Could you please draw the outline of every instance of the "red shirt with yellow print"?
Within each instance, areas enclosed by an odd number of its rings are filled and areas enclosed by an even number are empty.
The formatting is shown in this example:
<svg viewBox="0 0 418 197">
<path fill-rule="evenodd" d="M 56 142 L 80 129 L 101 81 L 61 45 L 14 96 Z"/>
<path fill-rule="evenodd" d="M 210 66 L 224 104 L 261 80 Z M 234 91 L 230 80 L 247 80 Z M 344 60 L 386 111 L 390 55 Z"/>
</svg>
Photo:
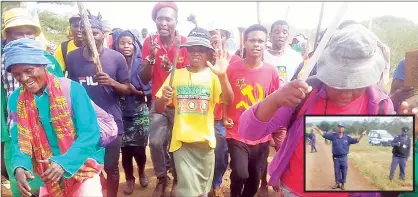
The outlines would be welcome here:
<svg viewBox="0 0 418 197">
<path fill-rule="evenodd" d="M 223 104 L 217 104 L 214 111 L 215 115 L 215 121 L 218 121 L 223 119 Z M 233 55 L 230 60 L 229 64 L 233 63 L 242 59 L 239 57 L 241 56 Z M 228 54 L 228 58 L 230 55 L 231 54 Z"/>
<path fill-rule="evenodd" d="M 160 46 L 160 50 L 159 48 L 156 55 L 155 64 L 153 69 L 152 82 L 152 93 L 153 99 L 156 99 L 155 95 L 161 87 L 164 82 L 170 73 L 166 71 L 162 68 L 162 61 L 164 56 L 167 55 L 170 61 L 174 64 L 175 49 L 177 48 L 173 45 L 171 45 L 166 49 L 160 39 L 160 35 L 155 35 L 151 37 L 153 41 Z M 184 68 L 188 64 L 187 53 L 187 49 L 184 47 L 179 49 L 179 54 L 178 59 L 176 67 L 178 69 Z M 144 59 L 150 54 L 150 50 L 151 42 L 150 37 L 147 37 L 144 41 L 142 51 L 142 55 Z M 186 42 L 186 37 L 181 36 L 181 43 Z"/>
<path fill-rule="evenodd" d="M 254 145 L 266 142 L 271 139 L 271 134 L 259 140 L 253 141 L 242 138 L 239 134 L 238 130 L 239 120 L 242 113 L 253 105 L 259 102 L 279 88 L 279 76 L 276 67 L 265 63 L 261 67 L 254 69 L 250 69 L 244 65 L 244 60 L 240 61 L 237 61 L 228 66 L 227 75 L 233 91 L 234 93 L 234 101 L 227 108 L 227 116 L 233 120 L 234 124 L 233 128 L 228 128 L 226 138 L 231 138 L 250 145 Z"/>
</svg>

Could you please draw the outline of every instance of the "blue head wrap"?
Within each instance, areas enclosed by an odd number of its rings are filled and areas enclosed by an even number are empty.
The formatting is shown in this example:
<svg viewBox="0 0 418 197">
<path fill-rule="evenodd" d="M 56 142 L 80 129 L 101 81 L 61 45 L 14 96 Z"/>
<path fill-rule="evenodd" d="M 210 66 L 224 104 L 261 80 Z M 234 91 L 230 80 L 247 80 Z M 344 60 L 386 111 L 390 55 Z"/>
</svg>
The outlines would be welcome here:
<svg viewBox="0 0 418 197">
<path fill-rule="evenodd" d="M 133 41 L 134 48 L 134 52 L 132 57 L 130 75 L 131 73 L 131 84 L 138 90 L 144 91 L 145 94 L 150 94 L 151 92 L 151 84 L 143 84 L 138 75 L 142 65 L 142 55 L 141 50 L 140 43 L 132 30 L 128 30 L 121 32 L 118 36 L 116 40 L 113 44 L 115 48 L 116 51 L 120 51 L 119 46 L 119 40 L 123 37 L 127 36 L 132 38 L 134 42 Z"/>
<path fill-rule="evenodd" d="M 91 26 L 92 29 L 96 29 L 103 30 L 103 25 L 101 21 L 101 14 L 99 13 L 97 17 L 92 15 L 91 14 L 89 10 L 87 10 L 89 14 L 88 16 L 89 22 Z M 80 22 L 80 27 L 84 29 L 84 24 L 81 19 Z"/>
<path fill-rule="evenodd" d="M 33 39 L 25 38 L 20 39 L 9 42 L 5 47 L 4 50 L 5 59 L 4 64 L 6 71 L 10 72 L 12 66 L 18 64 L 25 64 L 43 66 L 51 63 L 45 56 L 42 44 L 40 42 Z"/>
</svg>

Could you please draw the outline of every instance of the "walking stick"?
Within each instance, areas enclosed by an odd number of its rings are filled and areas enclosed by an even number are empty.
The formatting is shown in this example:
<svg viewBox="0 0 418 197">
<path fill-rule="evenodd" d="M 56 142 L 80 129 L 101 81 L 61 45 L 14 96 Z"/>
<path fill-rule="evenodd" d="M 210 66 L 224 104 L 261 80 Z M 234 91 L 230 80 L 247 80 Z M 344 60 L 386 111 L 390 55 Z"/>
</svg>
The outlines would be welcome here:
<svg viewBox="0 0 418 197">
<path fill-rule="evenodd" d="M 78 7 L 82 21 L 84 25 L 87 37 L 88 42 L 87 44 L 91 51 L 94 64 L 96 65 L 98 73 L 99 72 L 103 72 L 102 66 L 100 61 L 99 56 L 94 39 L 90 23 L 86 13 L 88 13 L 87 12 L 82 2 L 77 2 Z"/>
</svg>

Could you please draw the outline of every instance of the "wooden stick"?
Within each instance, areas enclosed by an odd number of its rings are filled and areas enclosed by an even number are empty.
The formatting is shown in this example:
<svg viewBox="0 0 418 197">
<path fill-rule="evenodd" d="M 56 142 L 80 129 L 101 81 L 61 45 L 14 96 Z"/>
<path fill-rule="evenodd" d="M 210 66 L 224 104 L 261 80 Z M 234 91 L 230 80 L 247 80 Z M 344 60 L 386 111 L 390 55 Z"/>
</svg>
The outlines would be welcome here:
<svg viewBox="0 0 418 197">
<path fill-rule="evenodd" d="M 175 53 L 174 60 L 171 71 L 169 72 L 171 73 L 170 77 L 169 86 L 172 86 L 173 84 L 174 76 L 178 60 L 180 45 L 181 41 L 181 39 L 178 35 L 176 41 L 175 39 L 176 47 Z"/>
<path fill-rule="evenodd" d="M 77 3 L 82 21 L 83 22 L 87 37 L 88 43 L 87 43 L 89 48 L 90 48 L 94 64 L 96 65 L 98 73 L 99 72 L 103 72 L 102 66 L 100 61 L 98 52 L 96 46 L 92 31 L 87 14 L 87 12 L 82 2 L 77 2 Z"/>
</svg>

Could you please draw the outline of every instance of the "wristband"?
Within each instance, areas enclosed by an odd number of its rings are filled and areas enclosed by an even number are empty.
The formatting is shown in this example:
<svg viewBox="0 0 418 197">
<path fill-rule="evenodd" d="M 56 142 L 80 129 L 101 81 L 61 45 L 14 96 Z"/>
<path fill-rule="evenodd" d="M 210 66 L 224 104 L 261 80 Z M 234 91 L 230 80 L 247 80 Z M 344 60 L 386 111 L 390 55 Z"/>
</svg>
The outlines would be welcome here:
<svg viewBox="0 0 418 197">
<path fill-rule="evenodd" d="M 147 60 L 149 65 L 154 65 L 156 61 L 155 59 L 151 60 L 150 56 L 147 56 L 145 59 Z"/>
</svg>

